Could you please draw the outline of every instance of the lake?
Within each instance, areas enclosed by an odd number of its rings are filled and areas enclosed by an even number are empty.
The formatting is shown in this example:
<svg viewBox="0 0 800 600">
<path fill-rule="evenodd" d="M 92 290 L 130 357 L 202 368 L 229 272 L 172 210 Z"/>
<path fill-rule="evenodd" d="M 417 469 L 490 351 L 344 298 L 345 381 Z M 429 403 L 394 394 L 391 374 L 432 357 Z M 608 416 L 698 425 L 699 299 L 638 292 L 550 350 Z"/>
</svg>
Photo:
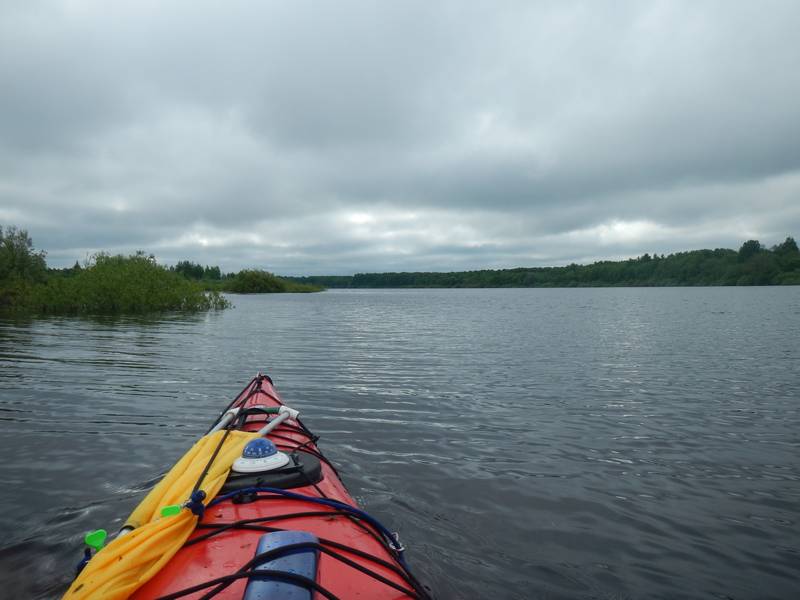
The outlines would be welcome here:
<svg viewBox="0 0 800 600">
<path fill-rule="evenodd" d="M 82 554 L 82 534 L 94 528 L 116 529 L 142 496 L 205 429 L 258 370 L 269 373 L 286 403 L 297 408 L 361 505 L 401 534 L 412 569 L 441 598 L 797 598 L 800 581 L 800 287 L 776 288 L 707 288 L 340 290 L 308 295 L 231 296 L 236 308 L 218 313 L 150 318 L 96 318 L 0 319 L 0 572 L 7 597 L 51 598 L 63 593 Z"/>
</svg>

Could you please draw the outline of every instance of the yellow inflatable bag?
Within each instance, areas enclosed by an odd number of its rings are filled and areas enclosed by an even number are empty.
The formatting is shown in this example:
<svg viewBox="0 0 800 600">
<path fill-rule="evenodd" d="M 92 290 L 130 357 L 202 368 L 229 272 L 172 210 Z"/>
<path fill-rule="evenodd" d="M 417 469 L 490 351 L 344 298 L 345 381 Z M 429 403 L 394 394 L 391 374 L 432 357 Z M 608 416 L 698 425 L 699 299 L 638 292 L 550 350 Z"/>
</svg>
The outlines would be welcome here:
<svg viewBox="0 0 800 600">
<path fill-rule="evenodd" d="M 102 599 L 107 600 L 125 599 L 155 575 L 184 544 L 196 526 L 197 518 L 186 506 L 173 516 L 161 517 L 161 509 L 167 506 L 186 503 L 206 466 L 226 434 L 224 429 L 200 438 L 150 492 L 131 514 L 125 525 L 134 528 L 131 532 L 112 541 L 92 558 L 66 592 L 64 600 Z M 232 430 L 228 432 L 200 487 L 207 494 L 203 503 L 207 505 L 216 495 L 224 483 L 233 463 L 241 454 L 244 446 L 259 434 Z"/>
</svg>

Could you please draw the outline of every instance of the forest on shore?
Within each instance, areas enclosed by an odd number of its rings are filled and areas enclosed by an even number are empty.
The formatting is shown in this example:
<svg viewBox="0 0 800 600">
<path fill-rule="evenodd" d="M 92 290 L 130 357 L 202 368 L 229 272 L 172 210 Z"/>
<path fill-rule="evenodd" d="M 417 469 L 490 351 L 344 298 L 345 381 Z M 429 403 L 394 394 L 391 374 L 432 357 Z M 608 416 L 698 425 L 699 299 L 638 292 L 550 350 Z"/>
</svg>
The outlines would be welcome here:
<svg viewBox="0 0 800 600">
<path fill-rule="evenodd" d="M 224 275 L 218 267 L 206 267 L 184 260 L 171 267 L 158 264 L 154 256 L 141 251 L 128 256 L 97 253 L 82 265 L 77 262 L 70 269 L 47 268 L 45 252 L 36 250 L 27 231 L 12 227 L 0 228 L 0 310 L 31 313 L 116 314 L 168 311 L 200 311 L 229 308 L 231 304 L 220 292 L 249 293 L 310 292 L 322 290 L 319 286 L 288 281 L 262 270 L 248 269 Z"/>
<path fill-rule="evenodd" d="M 768 249 L 757 240 L 748 240 L 737 250 L 728 249 L 700 250 L 673 253 L 668 255 L 648 254 L 622 261 L 602 261 L 586 265 L 571 264 L 563 267 L 538 267 L 452 272 L 412 272 L 360 273 L 350 276 L 311 276 L 286 278 L 299 283 L 318 285 L 330 288 L 404 288 L 493 287 L 602 287 L 625 286 L 701 286 L 800 285 L 800 252 L 794 238 L 788 237 L 781 243 Z"/>
</svg>

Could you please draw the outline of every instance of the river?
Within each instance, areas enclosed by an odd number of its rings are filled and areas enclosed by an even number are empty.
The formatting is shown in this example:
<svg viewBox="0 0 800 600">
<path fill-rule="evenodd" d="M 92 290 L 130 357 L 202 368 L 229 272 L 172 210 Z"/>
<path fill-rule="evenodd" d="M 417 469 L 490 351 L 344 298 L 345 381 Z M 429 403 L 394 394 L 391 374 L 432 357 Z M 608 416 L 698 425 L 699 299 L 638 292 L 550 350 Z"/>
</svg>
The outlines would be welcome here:
<svg viewBox="0 0 800 600">
<path fill-rule="evenodd" d="M 90 529 L 118 527 L 128 512 L 258 370 L 270 374 L 285 401 L 299 410 L 361 505 L 401 534 L 412 569 L 441 598 L 796 598 L 800 582 L 800 287 L 776 288 L 629 288 L 607 289 L 344 290 L 304 295 L 232 296 L 234 309 L 215 313 L 156 317 L 0 319 L 0 572 L 7 597 L 52 598 L 63 592 L 82 553 L 81 536 Z"/>
</svg>

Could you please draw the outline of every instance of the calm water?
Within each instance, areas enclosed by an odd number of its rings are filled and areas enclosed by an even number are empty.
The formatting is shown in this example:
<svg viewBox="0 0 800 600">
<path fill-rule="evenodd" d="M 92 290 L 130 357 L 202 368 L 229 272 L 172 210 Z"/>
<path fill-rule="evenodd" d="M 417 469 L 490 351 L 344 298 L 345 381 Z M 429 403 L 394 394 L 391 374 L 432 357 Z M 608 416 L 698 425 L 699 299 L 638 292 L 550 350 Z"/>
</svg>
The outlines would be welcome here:
<svg viewBox="0 0 800 600">
<path fill-rule="evenodd" d="M 186 318 L 0 320 L 0 573 L 6 597 L 54 597 L 63 591 L 81 554 L 81 535 L 89 529 L 115 526 L 259 368 L 272 375 L 285 400 L 304 412 L 307 425 L 322 436 L 321 448 L 341 467 L 347 486 L 366 508 L 402 534 L 414 571 L 443 598 L 800 598 L 800 288 L 714 289 L 430 290 L 333 291 L 321 294 L 234 297 L 235 310 Z"/>
</svg>

